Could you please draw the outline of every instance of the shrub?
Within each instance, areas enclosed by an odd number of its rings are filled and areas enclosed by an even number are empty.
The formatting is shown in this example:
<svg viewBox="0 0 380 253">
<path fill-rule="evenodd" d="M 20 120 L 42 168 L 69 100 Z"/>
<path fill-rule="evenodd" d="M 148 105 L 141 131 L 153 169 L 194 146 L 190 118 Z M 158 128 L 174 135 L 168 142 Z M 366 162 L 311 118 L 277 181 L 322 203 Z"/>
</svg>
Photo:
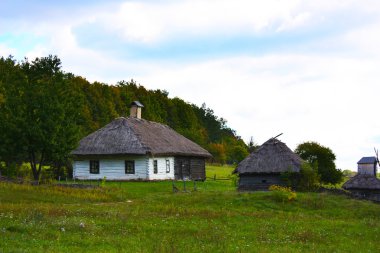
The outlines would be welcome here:
<svg viewBox="0 0 380 253">
<path fill-rule="evenodd" d="M 293 172 L 286 172 L 281 175 L 282 179 L 286 182 L 287 182 L 287 185 L 302 191 L 314 191 L 318 189 L 319 187 L 320 181 L 320 177 L 318 174 L 317 170 L 312 168 L 309 163 L 303 163 L 302 165 L 299 173 Z"/>
<path fill-rule="evenodd" d="M 287 201 L 291 202 L 292 201 L 296 200 L 297 196 L 296 192 L 292 191 L 293 190 L 289 187 L 285 187 L 277 185 L 271 185 L 269 188 L 269 189 L 272 193 L 272 195 L 276 201 L 284 202 Z"/>
<path fill-rule="evenodd" d="M 237 174 L 233 174 L 230 176 L 232 184 L 234 187 L 238 186 L 239 178 Z"/>
<path fill-rule="evenodd" d="M 106 183 L 106 178 L 105 175 L 101 181 L 100 187 L 101 185 L 101 187 L 105 187 Z"/>
</svg>

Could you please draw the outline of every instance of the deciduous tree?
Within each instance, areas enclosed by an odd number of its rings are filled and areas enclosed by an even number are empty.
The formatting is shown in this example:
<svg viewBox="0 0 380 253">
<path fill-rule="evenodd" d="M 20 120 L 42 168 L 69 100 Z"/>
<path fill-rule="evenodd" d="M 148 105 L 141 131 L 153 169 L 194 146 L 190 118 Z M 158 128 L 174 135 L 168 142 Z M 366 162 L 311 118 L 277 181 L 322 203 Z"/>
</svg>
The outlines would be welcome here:
<svg viewBox="0 0 380 253">
<path fill-rule="evenodd" d="M 306 142 L 297 146 L 295 153 L 299 154 L 301 158 L 308 162 L 313 168 L 313 169 L 317 170 L 319 175 L 320 175 L 320 179 L 322 183 L 332 184 L 336 184 L 342 181 L 343 177 L 343 173 L 338 169 L 337 170 L 335 164 L 336 156 L 330 148 L 323 146 L 316 142 Z"/>
<path fill-rule="evenodd" d="M 69 153 L 77 144 L 80 132 L 76 122 L 81 110 L 79 97 L 74 92 L 71 80 L 71 75 L 64 74 L 60 69 L 61 61 L 55 56 L 37 58 L 31 62 L 26 59 L 20 64 L 14 64 L 11 71 L 10 71 L 0 78 L 5 79 L 4 86 L 6 97 L 2 110 L 6 116 L 6 120 L 2 126 L 4 141 L 9 149 L 12 156 L 18 156 L 22 155 L 24 160 L 30 163 L 34 179 L 38 180 L 43 166 L 54 161 L 65 159 Z M 16 78 L 7 78 L 10 72 L 18 73 Z"/>
</svg>

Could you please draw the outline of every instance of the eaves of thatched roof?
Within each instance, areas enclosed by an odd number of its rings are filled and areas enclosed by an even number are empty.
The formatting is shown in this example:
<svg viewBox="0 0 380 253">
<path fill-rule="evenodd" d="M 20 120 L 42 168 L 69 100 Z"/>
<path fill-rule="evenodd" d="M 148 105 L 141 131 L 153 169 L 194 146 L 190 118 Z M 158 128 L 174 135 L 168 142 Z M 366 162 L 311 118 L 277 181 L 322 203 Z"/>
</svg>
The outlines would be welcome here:
<svg viewBox="0 0 380 253">
<path fill-rule="evenodd" d="M 268 173 L 278 173 L 290 171 L 293 172 L 299 172 L 301 168 L 303 161 L 300 157 L 291 150 L 282 142 L 275 138 L 271 138 L 263 144 L 255 151 L 242 161 L 240 162 L 234 172 L 234 173 L 245 174 Z"/>
<path fill-rule="evenodd" d="M 374 175 L 364 174 L 358 174 L 353 177 L 343 184 L 342 188 L 349 190 L 355 189 L 362 190 L 380 190 L 380 180 L 375 177 Z"/>
<path fill-rule="evenodd" d="M 78 148 L 72 151 L 72 155 L 121 155 L 128 154 L 141 155 L 145 154 L 156 155 L 175 155 L 188 156 L 211 157 L 209 152 L 190 140 L 179 134 L 166 125 L 137 118 L 127 118 L 121 117 L 116 119 L 104 127 L 89 135 L 81 140 Z"/>
</svg>

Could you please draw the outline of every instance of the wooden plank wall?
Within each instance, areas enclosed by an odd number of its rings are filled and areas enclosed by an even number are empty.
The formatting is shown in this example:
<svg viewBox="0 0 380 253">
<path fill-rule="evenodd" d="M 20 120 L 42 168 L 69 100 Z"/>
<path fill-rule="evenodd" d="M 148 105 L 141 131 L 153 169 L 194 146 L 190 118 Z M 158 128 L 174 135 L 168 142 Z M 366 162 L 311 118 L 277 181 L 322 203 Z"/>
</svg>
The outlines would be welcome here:
<svg viewBox="0 0 380 253">
<path fill-rule="evenodd" d="M 245 175 L 243 174 L 239 176 L 239 190 L 268 190 L 269 186 L 272 185 L 284 185 L 284 183 L 281 179 L 281 178 L 280 174 L 266 174 L 262 173 L 264 174 L 249 175 Z"/>
<path fill-rule="evenodd" d="M 175 157 L 175 166 L 174 164 L 175 172 L 174 170 L 175 175 L 175 179 L 186 179 L 201 180 L 205 180 L 205 160 L 204 158 L 194 157 Z"/>
<path fill-rule="evenodd" d="M 174 179 L 174 157 L 156 157 L 152 158 L 149 158 L 148 167 L 148 179 L 151 180 L 161 180 Z M 166 160 L 169 160 L 170 166 L 170 170 L 168 174 L 166 171 Z M 154 172 L 154 160 L 157 160 L 157 168 L 158 170 L 156 175 Z"/>
<path fill-rule="evenodd" d="M 363 174 L 376 175 L 377 170 L 376 169 L 376 164 L 358 164 L 358 172 L 361 174 Z"/>
<path fill-rule="evenodd" d="M 147 179 L 148 158 L 139 156 L 141 157 L 108 158 L 104 159 L 92 159 L 95 160 L 99 160 L 99 174 L 91 174 L 89 170 L 90 159 L 80 160 L 75 160 L 73 166 L 73 176 L 78 179 L 85 180 L 92 180 L 103 179 L 105 176 L 107 180 L 128 180 L 143 179 Z M 125 160 L 131 160 L 135 161 L 135 174 L 125 174 Z"/>
</svg>

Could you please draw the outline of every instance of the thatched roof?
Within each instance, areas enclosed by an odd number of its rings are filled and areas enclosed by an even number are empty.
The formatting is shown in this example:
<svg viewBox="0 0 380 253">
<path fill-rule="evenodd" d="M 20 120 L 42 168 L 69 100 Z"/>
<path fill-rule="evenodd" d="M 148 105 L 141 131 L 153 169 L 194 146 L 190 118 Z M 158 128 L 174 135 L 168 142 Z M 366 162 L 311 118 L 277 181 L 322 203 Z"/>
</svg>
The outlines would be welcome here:
<svg viewBox="0 0 380 253">
<path fill-rule="evenodd" d="M 89 135 L 81 140 L 78 148 L 71 152 L 74 155 L 113 155 L 134 154 L 171 155 L 211 157 L 211 154 L 200 146 L 179 134 L 166 125 L 137 118 L 127 118 L 121 117 L 116 119 L 104 127 Z"/>
<path fill-rule="evenodd" d="M 264 173 L 278 173 L 290 171 L 295 172 L 299 172 L 303 162 L 301 158 L 291 150 L 282 142 L 275 138 L 271 138 L 263 144 L 255 151 L 242 161 L 240 162 L 234 172 L 235 173 L 243 174 Z"/>
<path fill-rule="evenodd" d="M 358 174 L 353 177 L 343 184 L 342 188 L 349 190 L 352 189 L 359 189 L 366 190 L 364 189 L 376 190 L 380 190 L 380 180 L 375 177 L 374 175 L 364 174 Z"/>
</svg>

